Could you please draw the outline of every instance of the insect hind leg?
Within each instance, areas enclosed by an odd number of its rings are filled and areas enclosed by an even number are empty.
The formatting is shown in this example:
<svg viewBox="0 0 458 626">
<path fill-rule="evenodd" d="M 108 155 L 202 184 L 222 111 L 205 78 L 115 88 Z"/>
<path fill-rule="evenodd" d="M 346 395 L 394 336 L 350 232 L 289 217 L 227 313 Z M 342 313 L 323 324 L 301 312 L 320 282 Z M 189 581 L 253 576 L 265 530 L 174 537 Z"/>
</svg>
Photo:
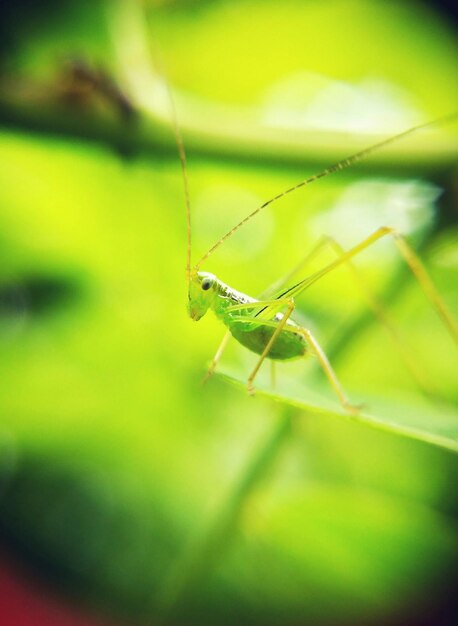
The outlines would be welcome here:
<svg viewBox="0 0 458 626">
<path fill-rule="evenodd" d="M 292 329 L 285 325 L 287 320 L 291 315 L 294 309 L 294 302 L 292 303 L 283 317 L 281 322 L 263 321 L 264 325 L 271 326 L 276 329 L 252 372 L 249 377 L 247 385 L 250 393 L 253 394 L 254 390 L 253 382 L 263 362 L 268 356 L 270 350 L 276 339 L 281 332 L 285 332 L 300 333 L 304 338 L 316 357 L 333 390 L 337 396 L 341 404 L 345 410 L 353 414 L 357 414 L 361 409 L 363 405 L 355 405 L 350 402 L 343 388 L 324 351 L 319 343 L 310 330 L 303 327 L 297 326 Z"/>
<path fill-rule="evenodd" d="M 343 407 L 352 414 L 357 414 L 361 409 L 363 405 L 353 405 L 348 399 L 338 378 L 331 365 L 324 351 L 310 330 L 301 327 L 300 331 L 311 347 L 330 384 Z"/>
<path fill-rule="evenodd" d="M 254 395 L 254 381 L 264 361 L 268 357 L 273 345 L 282 332 L 289 332 L 302 334 L 302 335 L 316 356 L 334 391 L 343 407 L 349 412 L 354 414 L 360 411 L 361 406 L 353 405 L 348 399 L 343 389 L 322 348 L 309 330 L 300 326 L 288 327 L 287 323 L 295 308 L 295 304 L 293 298 L 281 298 L 271 301 L 258 301 L 253 303 L 233 305 L 229 310 L 235 311 L 246 309 L 260 309 L 264 311 L 270 307 L 274 307 L 272 310 L 276 312 L 280 309 L 286 307 L 286 311 L 279 322 L 271 319 L 258 318 L 263 325 L 273 327 L 275 330 L 267 343 L 258 360 L 247 381 L 247 388 L 250 395 Z M 246 321 L 246 316 L 242 320 Z"/>
<path fill-rule="evenodd" d="M 379 298 L 374 294 L 361 273 L 355 265 L 349 260 L 347 266 L 366 301 L 368 306 L 374 317 L 386 330 L 406 367 L 422 392 L 428 395 L 436 395 L 436 392 L 428 380 L 426 375 L 418 365 L 416 357 L 404 340 L 395 324 L 391 320 Z M 341 245 L 333 238 L 329 236 L 324 236 L 320 243 L 320 248 L 329 247 L 338 258 L 342 257 L 345 253 Z"/>
<path fill-rule="evenodd" d="M 343 253 L 335 263 L 328 267 L 332 269 L 349 260 L 385 236 L 391 236 L 399 252 L 404 259 L 430 303 L 436 310 L 454 341 L 458 346 L 458 326 L 443 299 L 437 290 L 434 284 L 422 262 L 416 253 L 404 237 L 395 229 L 391 227 L 385 226 L 380 228 L 360 243 L 349 250 Z"/>
</svg>

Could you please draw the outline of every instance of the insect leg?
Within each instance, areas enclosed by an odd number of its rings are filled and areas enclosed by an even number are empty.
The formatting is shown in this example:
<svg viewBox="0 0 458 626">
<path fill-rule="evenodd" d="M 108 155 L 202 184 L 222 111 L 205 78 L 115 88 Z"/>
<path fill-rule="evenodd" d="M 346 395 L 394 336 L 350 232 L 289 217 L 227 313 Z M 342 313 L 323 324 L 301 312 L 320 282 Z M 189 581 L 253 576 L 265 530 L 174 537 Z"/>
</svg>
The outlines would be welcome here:
<svg viewBox="0 0 458 626">
<path fill-rule="evenodd" d="M 265 347 L 257 363 L 248 378 L 247 385 L 248 392 L 252 395 L 254 394 L 254 385 L 253 387 L 254 380 L 263 362 L 268 355 L 277 338 L 284 328 L 295 307 L 293 300 L 284 300 L 282 303 L 287 305 L 287 310 L 278 324 L 274 332 Z"/>
<path fill-rule="evenodd" d="M 352 413 L 357 413 L 361 409 L 361 405 L 354 405 L 350 403 L 327 357 L 320 345 L 309 329 L 301 328 L 300 330 L 307 341 L 311 345 L 314 352 L 334 391 L 338 397 L 340 402 L 345 409 Z"/>
<path fill-rule="evenodd" d="M 273 345 L 280 333 L 284 330 L 285 326 L 295 307 L 293 299 L 283 299 L 269 300 L 238 304 L 227 308 L 226 311 L 234 312 L 234 311 L 250 309 L 261 309 L 261 314 L 265 308 L 277 312 L 286 307 L 287 309 L 280 321 L 265 320 L 261 317 L 255 315 L 251 318 L 255 324 L 258 321 L 264 325 L 272 326 L 276 329 L 267 343 L 255 367 L 248 378 L 247 383 L 247 388 L 250 395 L 254 394 L 253 382 L 263 362 L 268 355 Z M 251 319 L 246 316 L 241 316 L 239 320 L 246 323 Z M 237 323 L 238 320 L 232 319 L 233 323 Z"/>
<path fill-rule="evenodd" d="M 227 331 L 224 336 L 214 356 L 204 377 L 202 381 L 203 384 L 207 382 L 210 377 L 214 374 L 216 367 L 222 356 L 231 336 L 231 332 Z M 271 362 L 272 368 L 271 375 L 272 387 L 275 387 L 275 376 L 274 361 Z M 245 321 L 246 321 L 246 318 L 241 318 Z M 233 310 L 232 306 L 230 310 Z"/>
<path fill-rule="evenodd" d="M 224 351 L 231 336 L 230 331 L 227 331 L 224 336 L 214 356 L 204 377 L 202 381 L 203 384 L 207 382 L 210 377 L 212 376 L 221 357 Z"/>
<path fill-rule="evenodd" d="M 294 300 L 285 298 L 272 301 L 262 301 L 246 304 L 236 305 L 227 310 L 239 310 L 249 308 L 272 308 L 272 302 L 275 306 L 275 311 L 287 305 L 287 310 L 279 322 L 263 320 L 263 324 L 275 327 L 275 331 L 265 347 L 256 365 L 248 378 L 247 383 L 248 392 L 253 396 L 254 390 L 253 382 L 263 362 L 268 355 L 275 341 L 281 332 L 288 329 L 285 326 L 295 307 Z M 344 408 L 353 413 L 355 413 L 361 408 L 351 404 L 347 398 L 339 381 L 324 352 L 310 331 L 300 327 L 294 331 L 301 332 L 310 344 L 318 359 L 322 368 Z"/>
<path fill-rule="evenodd" d="M 448 309 L 443 299 L 437 290 L 429 275 L 420 259 L 413 249 L 401 235 L 395 230 L 390 228 L 388 234 L 392 236 L 398 249 L 422 288 L 426 296 L 435 308 L 455 342 L 458 346 L 458 326 L 452 315 Z"/>
<path fill-rule="evenodd" d="M 227 331 L 224 336 L 214 356 L 204 377 L 202 381 L 203 384 L 207 382 L 210 377 L 214 374 L 216 367 L 222 356 L 231 336 L 231 332 Z M 279 301 L 269 301 L 265 302 L 258 302 L 253 304 L 247 305 L 237 305 L 228 309 L 232 311 L 235 309 L 246 308 L 248 307 L 254 307 L 254 304 L 264 306 L 267 304 L 277 303 Z M 273 371 L 272 376 L 273 385 L 274 387 L 275 376 Z M 246 321 L 246 318 L 241 318 L 245 321 Z"/>
<path fill-rule="evenodd" d="M 374 316 L 385 329 L 391 338 L 400 355 L 407 369 L 422 391 L 429 395 L 434 395 L 434 391 L 427 380 L 423 371 L 417 365 L 418 360 L 406 344 L 400 334 L 398 329 L 389 318 L 383 305 L 373 293 L 361 273 L 351 260 L 347 260 L 347 265 L 366 300 L 368 305 Z M 344 250 L 336 240 L 328 236 L 324 236 L 320 242 L 322 247 L 327 246 L 340 258 L 345 254 Z"/>
<path fill-rule="evenodd" d="M 365 298 L 374 316 L 387 331 L 398 351 L 407 369 L 422 391 L 428 395 L 434 395 L 434 391 L 422 370 L 418 367 L 416 357 L 402 339 L 397 328 L 388 317 L 384 307 L 372 292 L 361 274 L 350 259 L 346 263 Z M 333 253 L 339 258 L 343 256 L 345 252 L 341 245 L 332 237 L 324 234 L 308 254 L 286 275 L 277 281 L 262 293 L 266 296 L 270 295 L 279 290 L 287 284 L 316 257 L 326 248 L 330 248 Z"/>
<path fill-rule="evenodd" d="M 267 356 L 275 340 L 281 332 L 286 332 L 301 333 L 311 347 L 340 402 L 345 409 L 355 415 L 361 409 L 361 405 L 354 405 L 350 403 L 325 353 L 311 331 L 303 327 L 289 328 L 286 324 L 287 319 L 290 317 L 294 309 L 294 302 L 290 301 L 288 305 L 288 310 L 280 322 L 268 321 L 263 320 L 262 325 L 274 327 L 276 330 L 263 352 L 255 368 L 248 379 L 248 388 L 250 393 L 254 392 L 252 383 L 264 360 Z M 246 322 L 246 316 L 240 319 Z M 288 303 L 288 301 L 283 301 L 283 304 Z"/>
<path fill-rule="evenodd" d="M 321 251 L 327 244 L 327 236 L 323 236 L 318 241 L 312 249 L 312 250 L 308 252 L 292 270 L 273 283 L 266 289 L 262 293 L 259 297 L 259 299 L 263 299 L 274 296 L 276 292 L 277 292 L 292 281 L 293 277 L 306 267 Z"/>
<path fill-rule="evenodd" d="M 436 310 L 454 340 L 458 345 L 458 327 L 446 305 L 433 283 L 420 259 L 404 238 L 394 229 L 390 227 L 381 227 L 357 245 L 346 251 L 336 260 L 280 294 L 279 298 L 295 297 L 314 283 L 330 272 L 357 255 L 383 237 L 388 235 L 392 237 L 395 244 L 417 280 L 425 295 Z"/>
</svg>

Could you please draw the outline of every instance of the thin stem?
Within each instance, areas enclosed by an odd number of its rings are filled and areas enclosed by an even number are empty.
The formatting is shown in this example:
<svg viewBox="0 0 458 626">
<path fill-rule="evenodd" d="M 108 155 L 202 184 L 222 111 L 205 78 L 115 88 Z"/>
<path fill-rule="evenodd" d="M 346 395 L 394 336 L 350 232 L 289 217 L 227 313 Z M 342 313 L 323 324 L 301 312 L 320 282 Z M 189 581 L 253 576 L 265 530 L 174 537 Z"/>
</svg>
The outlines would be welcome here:
<svg viewBox="0 0 458 626">
<path fill-rule="evenodd" d="M 42 85 L 33 85 L 31 80 L 0 80 L 0 124 L 41 133 L 96 141 L 115 148 L 127 146 L 131 153 L 142 152 L 153 154 L 168 152 L 172 158 L 176 155 L 176 145 L 170 130 L 170 105 L 166 98 L 164 80 L 150 65 L 149 38 L 139 3 L 115 0 L 107 3 L 107 14 L 118 61 L 118 78 L 123 91 L 129 94 L 138 118 L 134 129 L 119 116 L 101 115 L 90 108 L 76 109 L 59 100 L 59 87 L 54 80 Z M 295 164 L 305 171 L 307 166 L 332 163 L 344 155 L 357 152 L 382 139 L 379 133 L 348 133 L 331 128 L 327 130 L 304 128 L 285 129 L 262 124 L 259 110 L 254 107 L 239 108 L 202 99 L 174 88 L 174 97 L 180 118 L 180 127 L 188 153 L 242 161 L 272 163 L 283 166 Z M 448 133 L 438 132 L 427 135 L 418 135 L 405 143 L 389 147 L 362 167 L 380 172 L 381 167 L 392 172 L 442 169 L 456 162 L 458 145 L 454 137 Z"/>
</svg>

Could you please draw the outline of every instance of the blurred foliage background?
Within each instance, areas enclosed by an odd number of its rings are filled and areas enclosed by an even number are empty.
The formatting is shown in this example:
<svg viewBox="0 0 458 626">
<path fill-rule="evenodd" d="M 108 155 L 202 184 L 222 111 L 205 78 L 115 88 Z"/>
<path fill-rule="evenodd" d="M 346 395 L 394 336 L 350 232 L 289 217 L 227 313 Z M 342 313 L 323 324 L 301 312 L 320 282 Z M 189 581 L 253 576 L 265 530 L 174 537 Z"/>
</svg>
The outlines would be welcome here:
<svg viewBox="0 0 458 626">
<path fill-rule="evenodd" d="M 281 365 L 274 399 L 260 392 L 254 399 L 220 374 L 203 387 L 199 383 L 224 331 L 210 315 L 196 325 L 186 316 L 186 235 L 183 188 L 164 78 L 172 91 L 187 150 L 193 226 L 193 256 L 196 261 L 222 234 L 261 203 L 327 165 L 386 136 L 455 111 L 458 103 L 457 23 L 434 3 L 414 2 L 262 0 L 239 1 L 59 2 L 7 2 L 1 10 L 0 155 L 0 458 L 1 480 L 0 521 L 3 546 L 79 604 L 129 623 L 249 624 L 456 624 L 458 389 L 458 359 L 452 339 L 389 242 L 380 242 L 357 262 L 368 283 L 386 304 L 434 397 L 425 397 L 381 325 L 374 321 L 350 271 L 341 268 L 298 299 L 299 316 L 321 340 L 352 400 L 365 402 L 377 428 L 345 418 L 313 362 Z M 239 290 L 255 295 L 290 271 L 325 233 L 349 247 L 383 224 L 398 227 L 419 252 L 450 309 L 458 314 L 457 122 L 419 133 L 382 151 L 365 163 L 288 196 L 226 242 L 205 267 Z M 243 382 L 255 360 L 238 345 L 230 345 L 220 369 Z M 316 261 L 316 268 L 333 258 L 325 251 Z M 269 368 L 259 386 L 268 390 Z"/>
</svg>

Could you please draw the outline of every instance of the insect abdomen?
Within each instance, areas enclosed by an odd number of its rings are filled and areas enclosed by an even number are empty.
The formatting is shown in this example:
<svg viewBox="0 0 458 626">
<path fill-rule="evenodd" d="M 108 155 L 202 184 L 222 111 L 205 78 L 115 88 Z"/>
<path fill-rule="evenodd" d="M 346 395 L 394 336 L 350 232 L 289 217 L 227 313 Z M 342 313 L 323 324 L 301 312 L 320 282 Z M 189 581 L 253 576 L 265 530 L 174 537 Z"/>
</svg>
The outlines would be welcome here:
<svg viewBox="0 0 458 626">
<path fill-rule="evenodd" d="M 231 323 L 230 330 L 234 338 L 251 351 L 256 353 L 261 354 L 275 331 L 275 327 L 264 325 L 262 323 L 244 322 Z M 301 334 L 287 331 L 282 331 L 276 339 L 269 352 L 267 358 L 278 360 L 285 360 L 298 358 L 305 355 L 307 351 L 307 344 L 304 337 Z"/>
</svg>

